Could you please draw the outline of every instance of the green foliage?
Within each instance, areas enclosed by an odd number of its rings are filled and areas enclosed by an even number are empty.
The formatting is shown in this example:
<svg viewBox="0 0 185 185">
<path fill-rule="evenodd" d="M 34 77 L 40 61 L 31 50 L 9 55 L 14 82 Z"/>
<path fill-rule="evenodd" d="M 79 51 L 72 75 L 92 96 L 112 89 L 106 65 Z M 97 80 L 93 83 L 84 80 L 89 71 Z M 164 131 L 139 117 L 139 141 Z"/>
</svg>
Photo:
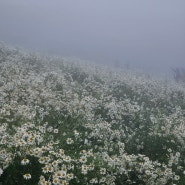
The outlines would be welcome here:
<svg viewBox="0 0 185 185">
<path fill-rule="evenodd" d="M 2 184 L 13 185 L 25 184 L 28 185 L 34 185 L 38 184 L 39 178 L 40 174 L 41 176 L 42 168 L 41 170 L 42 166 L 38 161 L 37 158 L 36 158 L 32 156 L 27 156 L 28 159 L 29 157 L 30 163 L 27 165 L 21 165 L 21 160 L 23 159 L 19 156 L 16 156 L 14 159 L 13 163 L 10 164 L 6 169 L 0 178 L 0 182 L 2 182 Z M 23 178 L 23 175 L 27 173 L 30 173 L 32 177 L 30 180 L 27 180 Z"/>
</svg>

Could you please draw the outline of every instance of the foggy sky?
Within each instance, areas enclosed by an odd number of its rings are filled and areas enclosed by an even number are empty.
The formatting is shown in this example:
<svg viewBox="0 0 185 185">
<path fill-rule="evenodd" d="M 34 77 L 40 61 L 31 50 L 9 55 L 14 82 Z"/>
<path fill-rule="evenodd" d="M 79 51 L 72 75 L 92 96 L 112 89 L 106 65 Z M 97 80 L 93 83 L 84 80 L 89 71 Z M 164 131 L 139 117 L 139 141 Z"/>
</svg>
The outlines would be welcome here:
<svg viewBox="0 0 185 185">
<path fill-rule="evenodd" d="M 102 63 L 117 63 L 116 66 L 121 66 L 125 63 L 130 63 L 130 66 L 134 66 L 155 71 L 168 71 L 172 67 L 185 67 L 185 1 L 183 0 L 91 0 L 13 0 L 0 0 L 0 41 L 4 41 L 10 44 L 20 46 L 29 49 L 67 56 L 76 56 L 76 57 Z"/>
</svg>

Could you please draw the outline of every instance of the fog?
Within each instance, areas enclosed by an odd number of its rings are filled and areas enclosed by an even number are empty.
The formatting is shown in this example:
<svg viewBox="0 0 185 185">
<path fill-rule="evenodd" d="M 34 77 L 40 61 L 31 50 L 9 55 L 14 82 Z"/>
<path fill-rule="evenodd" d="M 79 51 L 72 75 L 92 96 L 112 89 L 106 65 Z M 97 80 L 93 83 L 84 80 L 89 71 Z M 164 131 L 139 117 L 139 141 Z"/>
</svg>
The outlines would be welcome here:
<svg viewBox="0 0 185 185">
<path fill-rule="evenodd" d="M 117 67 L 131 66 L 129 68 L 138 68 L 150 72 L 163 73 L 170 72 L 171 68 L 178 67 L 185 67 L 185 0 L 142 0 L 138 1 L 130 0 L 54 0 L 0 0 L 0 40 L 12 45 L 23 47 L 27 49 L 65 56 L 72 56 L 98 63 L 107 64 L 112 64 Z"/>
</svg>

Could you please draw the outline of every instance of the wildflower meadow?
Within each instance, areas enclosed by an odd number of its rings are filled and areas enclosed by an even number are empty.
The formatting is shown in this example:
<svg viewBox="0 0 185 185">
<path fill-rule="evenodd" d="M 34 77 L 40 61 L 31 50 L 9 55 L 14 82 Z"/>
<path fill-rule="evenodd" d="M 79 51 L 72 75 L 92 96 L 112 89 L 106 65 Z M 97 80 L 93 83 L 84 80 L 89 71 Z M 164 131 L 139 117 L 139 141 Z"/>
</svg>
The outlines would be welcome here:
<svg viewBox="0 0 185 185">
<path fill-rule="evenodd" d="M 1 43 L 0 48 L 0 184 L 5 185 L 89 185 L 93 184 L 110 185 L 185 185 L 185 84 L 176 82 L 171 79 L 157 79 L 129 70 L 121 70 L 95 65 L 75 59 L 50 56 L 42 56 L 11 47 Z"/>
</svg>

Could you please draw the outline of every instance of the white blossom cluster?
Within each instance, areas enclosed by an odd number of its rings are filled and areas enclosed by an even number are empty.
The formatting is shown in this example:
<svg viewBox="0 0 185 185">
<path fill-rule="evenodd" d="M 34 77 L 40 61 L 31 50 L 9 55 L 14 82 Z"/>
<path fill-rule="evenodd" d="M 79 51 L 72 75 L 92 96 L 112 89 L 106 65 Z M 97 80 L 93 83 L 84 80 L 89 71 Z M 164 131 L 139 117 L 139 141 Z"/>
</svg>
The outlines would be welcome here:
<svg viewBox="0 0 185 185">
<path fill-rule="evenodd" d="M 124 70 L 118 71 L 100 66 L 96 66 L 74 59 L 41 56 L 37 54 L 31 54 L 0 44 L 0 182 L 7 184 L 17 181 L 21 184 L 29 183 L 42 185 L 93 184 L 111 185 L 120 184 L 173 185 L 178 184 L 182 185 L 185 181 L 185 87 L 181 84 L 163 80 L 147 78 L 147 76 Z"/>
</svg>

